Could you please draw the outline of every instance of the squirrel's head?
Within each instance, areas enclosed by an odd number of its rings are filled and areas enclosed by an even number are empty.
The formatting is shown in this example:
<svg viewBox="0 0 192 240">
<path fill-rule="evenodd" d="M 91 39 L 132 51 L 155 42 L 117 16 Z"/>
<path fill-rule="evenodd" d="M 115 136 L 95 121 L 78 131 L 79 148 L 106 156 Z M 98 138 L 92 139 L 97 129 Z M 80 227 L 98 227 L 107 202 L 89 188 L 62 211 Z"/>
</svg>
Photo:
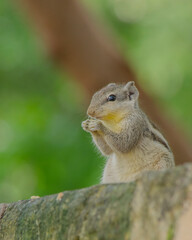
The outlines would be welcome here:
<svg viewBox="0 0 192 240">
<path fill-rule="evenodd" d="M 119 84 L 111 83 L 106 86 L 94 94 L 93 96 L 89 107 L 87 113 L 90 117 L 96 118 L 105 121 L 110 120 L 114 120 L 119 121 L 116 119 L 120 119 L 124 116 L 132 112 L 138 105 L 138 101 L 139 93 L 133 81 L 131 81 L 126 84 Z"/>
</svg>

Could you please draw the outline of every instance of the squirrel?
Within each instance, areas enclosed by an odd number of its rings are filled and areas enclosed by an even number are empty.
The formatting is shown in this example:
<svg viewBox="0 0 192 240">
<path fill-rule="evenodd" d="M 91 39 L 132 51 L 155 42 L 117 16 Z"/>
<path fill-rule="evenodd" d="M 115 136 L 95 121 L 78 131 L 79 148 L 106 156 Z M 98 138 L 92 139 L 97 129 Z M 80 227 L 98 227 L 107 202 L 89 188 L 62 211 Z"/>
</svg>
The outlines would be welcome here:
<svg viewBox="0 0 192 240">
<path fill-rule="evenodd" d="M 175 165 L 173 154 L 166 140 L 158 129 L 148 118 L 144 112 L 140 109 L 138 101 L 139 96 L 139 92 L 133 81 L 123 84 L 110 83 L 106 86 L 94 94 L 87 111 L 89 118 L 82 122 L 82 128 L 86 131 L 91 133 L 94 142 L 102 154 L 108 158 L 104 169 L 101 183 L 108 183 L 129 182 L 137 179 L 139 175 L 145 171 L 152 170 L 159 170 L 173 167 Z"/>
</svg>

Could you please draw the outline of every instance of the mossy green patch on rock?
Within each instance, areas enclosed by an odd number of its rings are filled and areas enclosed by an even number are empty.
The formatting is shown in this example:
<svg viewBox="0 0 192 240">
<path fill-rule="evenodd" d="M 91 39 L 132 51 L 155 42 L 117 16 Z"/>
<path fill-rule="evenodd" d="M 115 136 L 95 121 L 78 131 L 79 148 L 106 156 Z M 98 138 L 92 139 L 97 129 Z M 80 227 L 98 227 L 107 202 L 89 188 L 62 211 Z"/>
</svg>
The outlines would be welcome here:
<svg viewBox="0 0 192 240">
<path fill-rule="evenodd" d="M 174 236 L 174 229 L 173 225 L 171 225 L 168 230 L 167 239 L 168 240 L 173 240 Z"/>
</svg>

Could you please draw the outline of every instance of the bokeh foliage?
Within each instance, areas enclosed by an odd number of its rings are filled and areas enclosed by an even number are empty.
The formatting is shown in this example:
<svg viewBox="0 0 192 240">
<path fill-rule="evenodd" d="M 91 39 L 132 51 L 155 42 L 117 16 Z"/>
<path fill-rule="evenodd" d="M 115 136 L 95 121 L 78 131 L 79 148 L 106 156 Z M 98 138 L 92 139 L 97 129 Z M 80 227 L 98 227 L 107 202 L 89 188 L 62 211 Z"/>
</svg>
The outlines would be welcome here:
<svg viewBox="0 0 192 240">
<path fill-rule="evenodd" d="M 32 195 L 44 195 L 66 190 L 85 187 L 98 183 L 104 161 L 91 144 L 91 137 L 82 131 L 80 124 L 85 117 L 85 108 L 83 108 L 83 94 L 68 75 L 62 72 L 54 66 L 50 59 L 46 57 L 45 51 L 37 40 L 38 38 L 30 25 L 16 7 L 10 1 L 0 0 L 0 161 L 1 165 L 0 172 L 0 202 L 15 201 L 19 199 L 28 198 Z M 191 30 L 192 8 L 192 2 L 185 0 L 183 2 L 167 0 L 161 1 L 157 0 L 153 1 L 98 0 L 84 1 L 100 19 L 110 26 L 111 31 L 125 56 L 130 60 L 141 80 L 144 88 L 154 95 L 162 106 L 174 116 L 191 135 L 192 131 L 191 95 L 192 87 L 192 70 L 191 66 L 192 60 L 192 34 Z"/>
<path fill-rule="evenodd" d="M 129 61 L 136 71 L 142 85 L 150 94 L 155 96 L 161 105 L 178 120 L 182 126 L 191 137 L 192 134 L 192 113 L 191 108 L 192 98 L 191 94 L 192 90 L 192 34 L 190 21 L 192 21 L 192 2 L 189 0 L 180 1 L 164 0 L 137 0 L 133 1 L 129 0 L 83 0 L 99 19 L 110 27 L 111 34 L 115 39 L 120 50 Z"/>
<path fill-rule="evenodd" d="M 100 168 L 97 167 L 102 165 L 103 161 L 99 155 L 94 153 L 94 150 L 90 143 L 91 139 L 81 128 L 81 122 L 86 116 L 82 106 L 83 100 L 80 93 L 68 77 L 60 72 L 46 56 L 35 36 L 32 30 L 26 22 L 25 17 L 9 2 L 5 0 L 0 2 L 0 120 L 0 159 L 1 163 L 0 174 L 0 202 L 7 201 L 15 201 L 19 199 L 28 198 L 32 195 L 44 195 L 66 190 L 86 187 L 99 182 Z"/>
</svg>

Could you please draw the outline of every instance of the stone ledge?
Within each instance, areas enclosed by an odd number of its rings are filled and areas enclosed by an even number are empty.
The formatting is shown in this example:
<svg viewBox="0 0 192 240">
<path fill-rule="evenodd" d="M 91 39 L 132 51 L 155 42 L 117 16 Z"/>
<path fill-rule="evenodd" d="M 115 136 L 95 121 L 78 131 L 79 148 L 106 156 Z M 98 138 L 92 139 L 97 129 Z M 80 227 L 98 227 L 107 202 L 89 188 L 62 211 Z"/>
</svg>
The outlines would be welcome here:
<svg viewBox="0 0 192 240">
<path fill-rule="evenodd" d="M 164 171 L 148 172 L 134 182 L 130 183 L 97 185 L 89 188 L 73 191 L 68 191 L 61 193 L 40 198 L 25 200 L 13 203 L 0 205 L 0 240 L 7 240 L 18 239 L 20 240 L 37 239 L 46 240 L 53 239 L 62 240 L 127 240 L 172 240 L 170 239 L 180 240 L 182 235 L 182 240 L 188 240 L 187 236 L 192 237 L 192 231 L 190 225 L 192 218 L 192 164 L 186 164 L 175 168 Z M 187 230 L 190 235 L 184 235 Z"/>
</svg>

